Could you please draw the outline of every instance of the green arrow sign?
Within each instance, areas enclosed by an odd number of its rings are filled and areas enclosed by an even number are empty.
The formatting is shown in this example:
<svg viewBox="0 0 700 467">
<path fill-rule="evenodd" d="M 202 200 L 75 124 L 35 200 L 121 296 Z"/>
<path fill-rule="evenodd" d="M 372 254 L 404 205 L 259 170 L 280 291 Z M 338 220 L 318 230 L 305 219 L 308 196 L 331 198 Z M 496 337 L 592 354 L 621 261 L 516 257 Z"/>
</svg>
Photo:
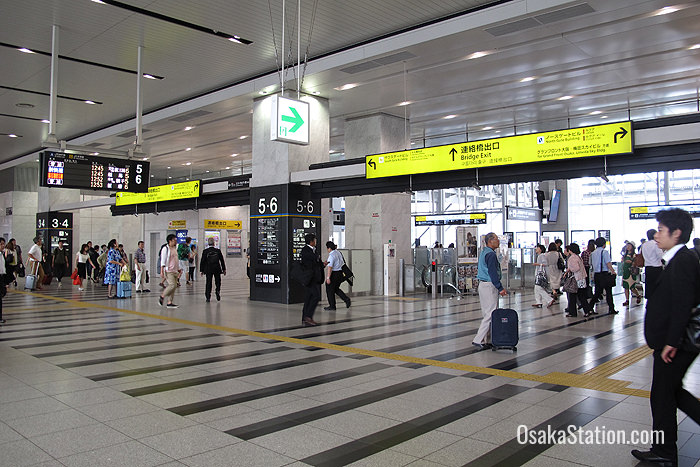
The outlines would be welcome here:
<svg viewBox="0 0 700 467">
<path fill-rule="evenodd" d="M 298 112 L 294 107 L 289 107 L 289 109 L 293 114 L 295 116 L 282 115 L 281 118 L 282 121 L 292 123 L 295 125 L 288 130 L 291 133 L 295 133 L 303 125 L 304 121 Z"/>
</svg>

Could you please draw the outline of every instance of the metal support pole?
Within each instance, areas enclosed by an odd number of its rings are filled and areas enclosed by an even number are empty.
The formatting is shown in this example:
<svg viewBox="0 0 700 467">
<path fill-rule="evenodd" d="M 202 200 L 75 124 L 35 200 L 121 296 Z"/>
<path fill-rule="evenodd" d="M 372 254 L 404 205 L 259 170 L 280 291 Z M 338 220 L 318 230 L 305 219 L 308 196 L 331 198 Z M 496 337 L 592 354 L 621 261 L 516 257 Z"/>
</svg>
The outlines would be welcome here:
<svg viewBox="0 0 700 467">
<path fill-rule="evenodd" d="M 670 203 L 670 181 L 669 172 L 665 171 L 667 172 L 664 172 L 664 205 L 669 205 Z"/>
<path fill-rule="evenodd" d="M 405 279 L 404 274 L 405 276 L 405 261 L 402 257 L 399 260 L 399 269 L 398 280 L 399 278 L 398 287 L 398 295 L 400 296 L 404 296 L 405 294 L 405 285 L 404 283 Z"/>
<path fill-rule="evenodd" d="M 433 271 L 431 265 L 431 285 L 432 283 L 431 295 L 432 299 L 436 299 L 437 297 L 437 266 Z"/>
<path fill-rule="evenodd" d="M 143 46 L 139 46 L 137 56 L 137 84 L 136 88 L 137 92 L 136 109 L 136 127 L 135 131 L 136 137 L 134 144 L 134 150 L 141 153 L 142 139 L 142 130 L 143 94 L 142 81 L 143 77 L 142 68 L 142 56 Z"/>
<path fill-rule="evenodd" d="M 50 100 L 49 134 L 47 136 L 46 141 L 56 143 L 57 141 L 56 135 L 57 113 L 57 98 L 58 76 L 59 41 L 59 26 L 53 24 L 52 31 L 52 44 L 51 67 Z"/>
<path fill-rule="evenodd" d="M 281 92 L 281 96 L 284 96 L 285 79 L 286 79 L 285 73 L 286 65 L 286 55 L 285 32 L 286 6 L 286 0 L 282 0 L 282 5 L 283 9 L 282 16 L 282 37 L 281 41 L 282 57 L 282 69 Z"/>
<path fill-rule="evenodd" d="M 301 70 L 300 65 L 300 41 L 301 33 L 300 35 L 301 23 L 301 0 L 297 0 L 298 6 L 298 11 L 297 16 L 298 20 L 297 29 L 297 71 L 296 75 L 297 81 L 296 85 L 297 89 L 297 99 L 300 99 L 300 94 L 301 78 L 300 74 Z"/>
</svg>

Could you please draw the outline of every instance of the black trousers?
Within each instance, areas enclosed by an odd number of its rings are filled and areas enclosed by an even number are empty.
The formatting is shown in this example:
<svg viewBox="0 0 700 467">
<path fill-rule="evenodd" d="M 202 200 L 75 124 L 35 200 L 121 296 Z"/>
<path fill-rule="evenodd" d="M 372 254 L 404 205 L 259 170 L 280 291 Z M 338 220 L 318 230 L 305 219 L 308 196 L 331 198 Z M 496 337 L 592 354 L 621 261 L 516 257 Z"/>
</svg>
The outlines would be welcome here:
<svg viewBox="0 0 700 467">
<path fill-rule="evenodd" d="M 206 300 L 211 298 L 212 284 L 212 279 L 213 277 L 216 285 L 215 293 L 218 294 L 220 293 L 221 285 L 221 273 L 211 273 L 207 272 L 206 275 L 205 296 Z"/>
<path fill-rule="evenodd" d="M 350 299 L 349 298 L 340 287 L 344 279 L 342 271 L 332 271 L 330 279 L 330 284 L 326 284 L 326 289 L 328 301 L 331 308 L 336 308 L 336 301 L 335 297 L 336 293 L 345 303 L 348 303 Z"/>
<path fill-rule="evenodd" d="M 65 276 L 66 272 L 66 264 L 55 264 L 53 270 L 58 282 L 60 283 L 63 277 Z"/>
<path fill-rule="evenodd" d="M 302 318 L 313 318 L 314 313 L 317 305 L 320 300 L 321 296 L 320 285 L 316 283 L 312 283 L 312 284 L 306 287 L 306 295 L 303 307 L 302 314 Z"/>
<path fill-rule="evenodd" d="M 645 298 L 649 298 L 652 294 L 656 287 L 661 274 L 663 270 L 662 266 L 656 267 L 646 266 L 645 269 Z"/>
<path fill-rule="evenodd" d="M 613 312 L 615 309 L 612 290 L 612 287 L 603 287 L 602 281 L 608 278 L 604 277 L 610 272 L 598 272 L 594 274 L 595 292 L 593 302 L 602 300 L 602 294 L 604 289 L 606 296 L 606 300 L 609 308 L 609 312 Z"/>
<path fill-rule="evenodd" d="M 577 301 L 582 305 L 584 313 L 587 313 L 591 311 L 593 307 L 591 303 L 588 299 L 588 292 L 587 288 L 579 288 L 577 293 L 573 293 L 567 292 L 567 297 L 568 305 L 566 311 L 573 316 L 577 316 Z"/>
<path fill-rule="evenodd" d="M 676 410 L 679 409 L 688 415 L 691 419 L 700 425 L 700 402 L 693 395 L 683 388 L 683 378 L 698 354 L 679 349 L 670 364 L 662 361 L 660 349 L 653 352 L 653 376 L 650 401 L 652 416 L 652 426 L 654 430 L 662 430 L 664 434 L 664 443 L 652 445 L 652 451 L 658 455 L 672 459 L 677 459 L 677 423 Z"/>
</svg>

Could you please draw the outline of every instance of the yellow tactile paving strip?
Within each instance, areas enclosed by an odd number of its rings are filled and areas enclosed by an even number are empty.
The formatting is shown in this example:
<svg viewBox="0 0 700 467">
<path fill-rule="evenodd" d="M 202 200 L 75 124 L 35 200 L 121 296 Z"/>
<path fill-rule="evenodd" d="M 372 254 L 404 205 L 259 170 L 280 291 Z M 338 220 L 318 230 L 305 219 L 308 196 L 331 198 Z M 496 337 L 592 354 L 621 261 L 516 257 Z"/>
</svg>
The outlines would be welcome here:
<svg viewBox="0 0 700 467">
<path fill-rule="evenodd" d="M 274 340 L 308 346 L 386 359 L 467 372 L 471 372 L 522 380 L 595 390 L 605 392 L 649 398 L 649 391 L 629 388 L 631 382 L 612 379 L 608 377 L 621 369 L 638 361 L 642 358 L 642 347 L 610 361 L 583 374 L 577 374 L 554 372 L 544 375 L 538 375 L 442 361 L 376 351 L 321 342 L 222 326 L 108 306 L 58 297 L 54 297 L 34 292 L 14 291 L 13 293 L 25 294 L 71 304 L 80 307 L 90 309 L 101 309 L 121 312 L 138 316 L 162 320 L 185 325 L 199 327 L 231 333 L 235 333 L 270 340 Z M 605 367 L 600 374 L 591 373 L 601 367 Z M 619 362 L 628 362 L 626 365 Z"/>
<path fill-rule="evenodd" d="M 653 350 L 646 346 L 642 346 L 621 356 L 611 360 L 583 373 L 585 375 L 600 377 L 609 377 L 619 372 L 637 362 L 653 354 Z"/>
</svg>

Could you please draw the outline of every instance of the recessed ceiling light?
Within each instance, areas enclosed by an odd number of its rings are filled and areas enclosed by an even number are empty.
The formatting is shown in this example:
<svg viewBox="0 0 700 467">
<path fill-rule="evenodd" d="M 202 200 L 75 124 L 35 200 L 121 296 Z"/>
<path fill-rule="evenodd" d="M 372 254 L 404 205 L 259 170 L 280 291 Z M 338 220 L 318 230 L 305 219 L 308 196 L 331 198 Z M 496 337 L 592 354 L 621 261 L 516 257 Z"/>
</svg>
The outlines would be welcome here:
<svg viewBox="0 0 700 467">
<path fill-rule="evenodd" d="M 597 111 L 593 111 L 588 114 L 590 115 L 598 115 L 602 113 L 602 111 L 596 110 Z"/>
<path fill-rule="evenodd" d="M 235 157 L 239 155 L 238 153 L 234 153 L 229 157 Z"/>
<path fill-rule="evenodd" d="M 27 48 L 22 48 L 16 49 L 21 52 L 30 54 L 34 54 L 35 52 Z"/>
<path fill-rule="evenodd" d="M 148 157 L 143 157 L 142 159 L 143 161 L 147 161 L 148 159 Z"/>
<path fill-rule="evenodd" d="M 457 117 L 457 115 L 453 114 L 452 115 L 448 115 L 441 118 L 445 119 L 452 119 Z"/>
<path fill-rule="evenodd" d="M 40 160 L 38 159 L 34 160 L 37 162 L 40 162 Z"/>
<path fill-rule="evenodd" d="M 189 147 L 184 150 L 186 151 L 191 151 L 192 148 Z"/>
<path fill-rule="evenodd" d="M 99 154 L 99 152 L 94 152 L 90 154 L 93 156 L 98 156 Z"/>
<path fill-rule="evenodd" d="M 186 126 L 184 129 L 184 131 L 189 131 L 193 129 L 195 127 L 191 126 Z"/>
<path fill-rule="evenodd" d="M 168 176 L 168 179 L 172 179 L 172 176 Z"/>
<path fill-rule="evenodd" d="M 690 47 L 689 46 L 689 50 L 693 50 L 700 49 L 700 44 L 696 44 Z"/>
<path fill-rule="evenodd" d="M 238 138 L 242 140 L 245 139 L 249 137 L 249 135 L 243 135 Z"/>
<path fill-rule="evenodd" d="M 143 74 L 143 78 L 154 80 L 156 80 L 158 79 L 154 76 L 150 74 Z"/>
<path fill-rule="evenodd" d="M 348 90 L 356 87 L 359 86 L 359 83 L 350 83 L 334 88 L 335 89 L 341 91 Z"/>
<path fill-rule="evenodd" d="M 172 168 L 169 166 L 165 168 L 170 169 Z"/>
<path fill-rule="evenodd" d="M 663 8 L 662 8 L 654 13 L 656 16 L 669 14 L 677 11 L 680 9 L 677 7 L 668 6 Z"/>
<path fill-rule="evenodd" d="M 240 36 L 235 35 L 231 37 L 227 40 L 237 43 L 242 44 L 241 39 L 240 41 Z"/>
<path fill-rule="evenodd" d="M 154 178 L 156 176 L 152 174 L 151 173 L 151 178 Z"/>
<path fill-rule="evenodd" d="M 206 170 L 205 173 L 210 173 L 210 171 L 208 170 Z"/>
<path fill-rule="evenodd" d="M 105 4 L 102 0 L 92 0 L 94 3 Z"/>
<path fill-rule="evenodd" d="M 225 167 L 225 170 L 229 170 L 231 168 L 229 167 Z"/>
<path fill-rule="evenodd" d="M 494 128 L 491 126 L 486 126 L 481 129 L 483 130 L 490 130 Z"/>
<path fill-rule="evenodd" d="M 332 149 L 330 149 L 329 152 L 329 154 L 334 154 L 336 151 Z"/>
<path fill-rule="evenodd" d="M 413 103 L 413 101 L 403 101 L 398 104 L 400 106 L 404 106 L 409 105 Z"/>
<path fill-rule="evenodd" d="M 565 95 L 560 97 L 556 99 L 562 101 L 566 100 L 569 100 L 573 98 L 573 96 L 569 95 Z"/>
<path fill-rule="evenodd" d="M 608 116 L 606 115 L 604 115 L 599 118 L 604 119 L 608 118 Z"/>
<path fill-rule="evenodd" d="M 90 100 L 85 100 L 87 101 L 83 101 L 87 104 L 92 105 L 96 105 L 96 103 L 95 102 Z"/>
<path fill-rule="evenodd" d="M 181 165 L 188 166 L 189 166 L 193 163 L 189 162 L 187 162 Z"/>
<path fill-rule="evenodd" d="M 471 54 L 467 56 L 467 59 L 474 59 L 482 57 L 490 54 L 490 52 L 486 51 L 480 51 Z"/>
<path fill-rule="evenodd" d="M 536 79 L 534 76 L 530 76 L 521 79 L 520 82 L 527 82 L 532 81 Z"/>
<path fill-rule="evenodd" d="M 8 134 L 8 137 L 12 138 L 16 138 L 19 137 L 15 134 Z"/>
<path fill-rule="evenodd" d="M 42 123 L 50 123 L 50 120 L 46 119 L 41 120 Z"/>
</svg>

